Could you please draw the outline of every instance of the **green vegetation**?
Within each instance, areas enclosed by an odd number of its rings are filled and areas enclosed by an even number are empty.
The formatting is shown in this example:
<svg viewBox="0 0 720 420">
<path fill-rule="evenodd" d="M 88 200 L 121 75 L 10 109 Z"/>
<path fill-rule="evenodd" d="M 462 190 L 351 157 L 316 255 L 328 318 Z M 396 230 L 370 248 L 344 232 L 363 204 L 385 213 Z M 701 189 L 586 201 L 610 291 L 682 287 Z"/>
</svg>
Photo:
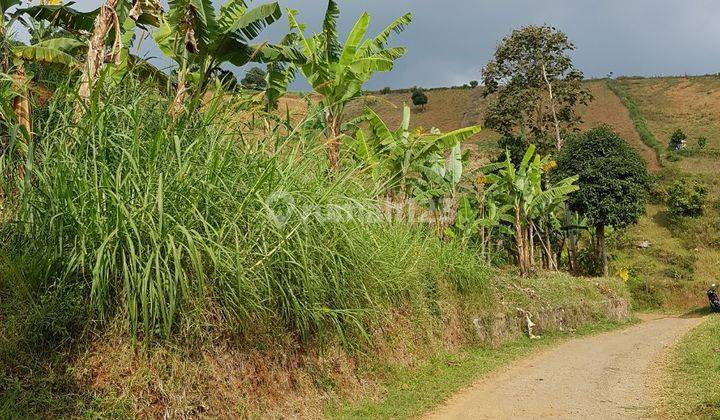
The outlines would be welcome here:
<svg viewBox="0 0 720 420">
<path fill-rule="evenodd" d="M 592 100 L 590 93 L 582 84 L 583 73 L 575 68 L 569 55 L 575 48 L 563 32 L 547 25 L 539 26 L 529 26 L 514 30 L 512 34 L 502 40 L 496 50 L 492 59 L 483 69 L 484 96 L 494 95 L 495 98 L 489 106 L 485 116 L 485 125 L 500 132 L 504 136 L 522 142 L 525 149 L 529 143 L 534 143 L 542 154 L 560 150 L 563 139 L 579 122 L 575 112 L 575 108 Z"/>
<path fill-rule="evenodd" d="M 608 264 L 605 246 L 605 227 L 610 226 L 616 228 L 623 228 L 636 223 L 641 216 L 645 214 L 645 206 L 649 181 L 647 171 L 647 164 L 609 127 L 603 126 L 592 130 L 583 135 L 572 138 L 566 142 L 558 157 L 558 167 L 557 176 L 562 177 L 576 175 L 578 179 L 579 192 L 569 197 L 568 203 L 571 210 L 587 218 L 590 225 L 594 226 L 596 242 L 594 246 L 599 267 L 603 275 L 608 275 Z"/>
<path fill-rule="evenodd" d="M 711 316 L 708 320 L 685 336 L 672 350 L 672 355 L 667 376 L 663 382 L 664 399 L 660 414 L 664 417 L 682 419 L 693 418 L 712 419 L 720 417 L 720 358 L 718 358 L 718 348 L 720 348 L 720 316 Z"/>
<path fill-rule="evenodd" d="M 345 44 L 341 46 L 337 29 L 337 21 L 340 11 L 335 0 L 329 0 L 321 32 L 310 37 L 303 34 L 307 25 L 298 23 L 296 19 L 296 11 L 290 11 L 288 18 L 292 34 L 297 37 L 302 56 L 297 67 L 315 91 L 323 97 L 322 102 L 328 147 L 328 154 L 331 167 L 336 171 L 340 166 L 340 141 L 342 137 L 341 127 L 347 102 L 360 94 L 364 83 L 370 80 L 374 73 L 393 70 L 394 62 L 405 54 L 405 48 L 399 47 L 388 48 L 387 43 L 392 33 L 401 33 L 412 20 L 412 15 L 408 13 L 395 20 L 374 38 L 365 39 L 370 22 L 370 17 L 366 12 L 361 15 L 348 35 Z"/>
<path fill-rule="evenodd" d="M 267 75 L 265 71 L 258 67 L 252 67 L 245 75 L 241 81 L 242 85 L 245 87 L 256 90 L 264 90 L 267 86 L 266 77 Z"/>
<path fill-rule="evenodd" d="M 681 129 L 676 129 L 670 137 L 668 145 L 668 149 L 675 151 L 680 151 L 685 147 L 687 136 Z"/>
<path fill-rule="evenodd" d="M 623 104 L 627 109 L 638 133 L 644 143 L 655 151 L 659 162 L 663 162 L 663 154 L 664 150 L 662 145 L 657 139 L 648 127 L 647 122 L 639 109 L 637 104 L 630 95 L 629 91 L 617 82 L 616 80 L 608 79 L 607 86 L 619 97 Z"/>
<path fill-rule="evenodd" d="M 708 187 L 697 181 L 678 180 L 669 187 L 668 192 L 667 206 L 670 213 L 675 216 L 698 217 L 703 215 L 706 204 L 708 192 Z"/>
<path fill-rule="evenodd" d="M 422 90 L 418 89 L 419 90 L 414 90 L 411 96 L 411 99 L 414 106 L 419 107 L 419 108 L 424 110 L 425 106 L 428 102 L 428 98 L 427 96 Z"/>
<path fill-rule="evenodd" d="M 501 344 L 524 335 L 517 318 L 534 315 L 541 333 L 627 317 L 627 289 L 617 278 L 583 279 L 555 272 L 562 269 L 567 245 L 587 222 L 566 210 L 568 199 L 591 187 L 576 184 L 581 169 L 552 176 L 557 163 L 539 148 L 558 151 L 568 133 L 578 127 L 575 107 L 591 99 L 568 55 L 574 47 L 563 33 L 546 26 L 523 28 L 504 40 L 483 74 L 487 92 L 496 99 L 492 116 L 507 139 L 517 140 L 500 162 L 483 166 L 463 144 L 480 131 L 479 127 L 410 129 L 411 108 L 404 107 L 397 130 L 390 116 L 369 110 L 350 120 L 344 111 L 375 73 L 390 71 L 406 49 L 388 46 L 389 38 L 412 22 L 409 12 L 392 22 L 375 37 L 366 38 L 371 18 L 363 12 L 345 38 L 338 33 L 339 7 L 330 0 L 319 32 L 309 36 L 292 9 L 287 14 L 290 31 L 276 44 L 250 43 L 283 14 L 276 2 L 249 8 L 244 1 L 230 0 L 217 10 L 209 0 L 171 0 L 166 14 L 158 0 L 107 0 L 103 7 L 82 13 L 67 5 L 42 5 L 20 10 L 9 19 L 4 1 L 1 30 L 35 19 L 46 25 L 25 46 L 0 38 L 3 60 L 11 52 L 17 61 L 0 63 L 0 118 L 2 214 L 0 244 L 0 415 L 13 411 L 27 417 L 114 417 L 172 415 L 180 417 L 287 416 L 288 410 L 275 400 L 344 398 L 359 389 L 358 378 L 382 385 L 391 380 L 388 402 L 407 413 L 433 401 L 471 377 L 534 347 L 521 340 L 496 353 L 481 346 Z M 453 356 L 473 367 L 467 371 L 451 370 L 445 389 L 416 406 L 393 403 L 412 371 L 401 367 L 428 361 L 431 370 Z M 130 53 L 138 25 L 149 32 L 178 67 L 167 75 Z M 693 277 L 695 258 L 684 253 L 667 253 L 667 275 L 678 281 Z M 615 196 L 584 212 L 602 239 L 604 227 L 594 215 L 618 210 L 636 195 Z M 276 108 L 298 72 L 312 85 L 314 95 L 287 95 L 284 116 Z M 240 87 L 227 65 L 241 66 L 260 61 L 269 70 L 251 69 Z M 622 159 L 609 163 L 645 175 L 622 147 Z M 627 210 L 627 219 L 602 220 L 619 228 L 635 221 L 639 207 Z M 33 74 L 22 70 L 50 62 L 65 64 Z M 414 88 L 413 104 L 424 107 L 429 97 Z M 46 92 L 31 111 L 29 89 Z M 409 388 L 419 392 L 439 382 L 419 380 Z M 302 102 L 307 112 L 298 118 L 289 107 Z M 668 221 L 668 231 L 678 231 L 685 219 Z M 609 133 L 595 130 L 584 137 L 593 139 Z M 520 271 L 496 269 L 514 263 Z M 569 141 L 567 146 L 577 155 L 579 146 Z"/>
</svg>

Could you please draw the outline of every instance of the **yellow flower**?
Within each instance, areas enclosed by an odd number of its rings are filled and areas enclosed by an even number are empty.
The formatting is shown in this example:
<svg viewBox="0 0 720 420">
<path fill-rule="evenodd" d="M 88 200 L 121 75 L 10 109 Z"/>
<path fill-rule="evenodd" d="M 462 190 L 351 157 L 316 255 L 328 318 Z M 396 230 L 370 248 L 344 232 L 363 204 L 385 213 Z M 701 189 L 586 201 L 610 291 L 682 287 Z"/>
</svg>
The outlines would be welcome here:
<svg viewBox="0 0 720 420">
<path fill-rule="evenodd" d="M 627 282 L 629 279 L 629 272 L 628 268 L 621 268 L 617 273 L 618 277 L 620 277 L 623 281 Z"/>
<path fill-rule="evenodd" d="M 556 168 L 557 167 L 557 163 L 555 160 L 551 160 L 544 164 L 542 167 L 543 172 L 548 172 Z"/>
<path fill-rule="evenodd" d="M 479 174 L 476 178 L 476 184 L 485 184 L 490 183 L 490 181 L 488 177 L 483 174 Z"/>
</svg>

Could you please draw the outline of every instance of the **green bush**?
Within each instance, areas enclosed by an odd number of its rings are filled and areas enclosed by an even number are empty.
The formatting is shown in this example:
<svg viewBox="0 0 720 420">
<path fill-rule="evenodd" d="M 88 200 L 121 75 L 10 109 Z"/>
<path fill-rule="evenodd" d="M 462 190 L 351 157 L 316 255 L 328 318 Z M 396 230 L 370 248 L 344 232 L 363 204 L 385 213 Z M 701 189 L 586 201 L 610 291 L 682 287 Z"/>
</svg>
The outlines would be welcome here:
<svg viewBox="0 0 720 420">
<path fill-rule="evenodd" d="M 707 138 L 704 136 L 700 136 L 697 140 L 697 145 L 698 149 L 705 149 L 707 145 Z"/>
<path fill-rule="evenodd" d="M 676 129 L 672 134 L 669 140 L 669 144 L 668 149 L 674 151 L 679 151 L 684 149 L 687 136 L 681 129 Z"/>
<path fill-rule="evenodd" d="M 667 205 L 671 214 L 675 216 L 696 217 L 701 216 L 704 212 L 704 208 L 707 200 L 708 190 L 704 184 L 696 181 L 692 181 L 678 180 L 669 188 L 668 193 Z"/>
<path fill-rule="evenodd" d="M 389 87 L 385 87 L 379 92 L 384 95 L 389 94 L 392 92 L 391 88 Z"/>
</svg>

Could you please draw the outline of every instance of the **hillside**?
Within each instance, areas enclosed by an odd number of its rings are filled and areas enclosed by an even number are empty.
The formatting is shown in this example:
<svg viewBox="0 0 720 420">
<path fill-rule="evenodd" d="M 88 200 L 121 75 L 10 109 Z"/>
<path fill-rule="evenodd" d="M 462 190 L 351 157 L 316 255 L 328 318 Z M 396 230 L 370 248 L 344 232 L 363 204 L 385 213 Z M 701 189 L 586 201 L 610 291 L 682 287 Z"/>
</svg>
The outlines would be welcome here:
<svg viewBox="0 0 720 420">
<path fill-rule="evenodd" d="M 412 128 L 420 127 L 427 129 L 434 127 L 447 131 L 471 125 L 482 125 L 486 103 L 481 87 L 474 89 L 436 89 L 426 91 L 428 102 L 424 110 L 413 109 Z M 585 82 L 595 99 L 587 106 L 583 106 L 578 110 L 583 122 L 581 129 L 587 129 L 602 124 L 608 124 L 615 128 L 632 147 L 646 159 L 653 170 L 660 168 L 654 151 L 644 144 L 637 133 L 627 111 L 618 98 L 607 86 L 604 80 Z M 373 93 L 355 101 L 350 106 L 348 112 L 349 116 L 358 116 L 366 105 L 370 107 L 394 127 L 399 125 L 402 117 L 402 104 L 410 102 L 410 92 L 394 92 L 387 94 Z M 471 140 L 477 144 L 479 153 L 494 151 L 499 133 L 489 129 L 484 129 Z"/>
<path fill-rule="evenodd" d="M 713 76 L 696 77 L 642 78 L 623 78 L 615 80 L 635 102 L 651 133 L 662 146 L 663 156 L 670 135 L 677 127 L 687 133 L 689 147 L 676 162 L 666 161 L 664 170 L 655 151 L 643 142 L 627 109 L 605 80 L 585 81 L 594 98 L 590 104 L 579 109 L 583 130 L 602 124 L 610 124 L 648 163 L 649 168 L 664 186 L 684 173 L 701 179 L 711 189 L 710 203 L 716 202 L 720 196 L 718 153 L 720 149 L 720 78 Z M 661 196 L 654 195 L 646 216 L 622 234 L 615 237 L 614 270 L 629 270 L 639 306 L 682 306 L 703 304 L 703 291 L 715 278 L 716 267 L 720 264 L 720 251 L 715 248 L 717 211 L 715 205 L 709 205 L 704 217 L 684 221 L 682 226 L 670 221 Z M 486 103 L 481 88 L 473 89 L 437 89 L 426 91 L 429 101 L 424 110 L 413 109 L 412 127 L 451 129 L 482 123 Z M 394 92 L 387 94 L 372 93 L 350 104 L 348 115 L 357 116 L 365 106 L 371 107 L 394 127 L 400 124 L 402 102 L 410 102 L 410 92 Z M 496 131 L 485 129 L 473 139 L 480 156 L 486 157 L 496 153 Z M 699 136 L 706 136 L 709 144 L 705 150 L 697 150 L 696 143 Z M 650 249 L 639 249 L 636 244 L 646 240 L 651 242 Z"/>
</svg>

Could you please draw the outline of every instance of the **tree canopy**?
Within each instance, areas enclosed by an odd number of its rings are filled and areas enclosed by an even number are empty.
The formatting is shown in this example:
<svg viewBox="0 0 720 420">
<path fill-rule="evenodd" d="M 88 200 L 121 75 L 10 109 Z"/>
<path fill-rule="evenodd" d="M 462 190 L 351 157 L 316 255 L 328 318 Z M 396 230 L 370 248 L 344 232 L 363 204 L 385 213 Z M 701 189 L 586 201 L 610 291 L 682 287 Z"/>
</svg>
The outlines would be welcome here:
<svg viewBox="0 0 720 420">
<path fill-rule="evenodd" d="M 265 89 L 267 85 L 266 78 L 266 72 L 258 67 L 252 67 L 245 75 L 241 82 L 243 86 L 248 88 L 257 90 L 261 90 Z"/>
<path fill-rule="evenodd" d="M 550 26 L 528 26 L 513 31 L 511 35 L 503 39 L 497 48 L 493 58 L 483 69 L 482 73 L 486 96 L 494 95 L 486 113 L 485 124 L 506 136 L 527 139 L 531 136 L 541 150 L 560 149 L 564 135 L 575 127 L 579 121 L 574 109 L 576 105 L 588 103 L 593 97 L 582 84 L 583 73 L 575 68 L 569 55 L 575 48 L 564 33 Z"/>
<path fill-rule="evenodd" d="M 608 272 L 604 251 L 604 226 L 623 227 L 636 223 L 645 212 L 649 179 L 646 162 L 616 133 L 608 126 L 602 126 L 589 131 L 581 136 L 572 136 L 564 145 L 557 158 L 558 169 L 554 174 L 559 178 L 575 175 L 579 177 L 578 181 L 579 191 L 569 197 L 568 202 L 570 209 L 584 215 L 595 228 L 599 242 L 597 246 L 598 255 L 602 260 L 604 272 Z"/>
<path fill-rule="evenodd" d="M 644 214 L 649 180 L 646 162 L 616 133 L 608 126 L 601 126 L 582 135 L 569 138 L 557 158 L 558 169 L 556 174 L 559 178 L 579 174 L 578 184 L 581 190 L 569 198 L 570 208 L 586 216 L 594 224 L 600 224 L 617 227 L 623 227 L 636 223 L 639 217 Z"/>
</svg>

